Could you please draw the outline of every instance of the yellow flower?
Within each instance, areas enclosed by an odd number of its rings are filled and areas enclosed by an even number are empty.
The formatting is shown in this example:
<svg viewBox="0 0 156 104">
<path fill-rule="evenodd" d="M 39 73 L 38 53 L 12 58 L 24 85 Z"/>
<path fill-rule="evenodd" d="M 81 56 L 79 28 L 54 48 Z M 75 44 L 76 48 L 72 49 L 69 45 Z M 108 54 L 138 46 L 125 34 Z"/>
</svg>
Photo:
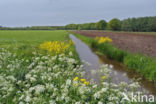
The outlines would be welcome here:
<svg viewBox="0 0 156 104">
<path fill-rule="evenodd" d="M 81 79 L 81 82 L 86 82 L 86 79 Z"/>
<path fill-rule="evenodd" d="M 99 44 L 104 43 L 108 42 L 107 43 L 113 42 L 111 41 L 113 40 L 108 37 L 96 37 L 95 40 L 97 40 Z"/>
<path fill-rule="evenodd" d="M 48 41 L 50 42 L 45 42 L 42 44 L 40 44 L 40 48 L 41 50 L 45 50 L 51 53 L 51 52 L 55 54 L 64 53 L 70 46 L 71 44 L 72 46 L 72 42 L 71 41 L 67 42 L 63 42 L 55 41 L 52 42 Z"/>
<path fill-rule="evenodd" d="M 84 83 L 85 85 L 89 85 L 90 84 L 89 80 L 88 83 L 86 80 Z"/>
<path fill-rule="evenodd" d="M 75 77 L 74 80 L 75 81 L 79 80 L 79 78 L 77 77 Z"/>
<path fill-rule="evenodd" d="M 102 77 L 100 78 L 104 80 L 108 77 L 104 76 Z"/>
</svg>

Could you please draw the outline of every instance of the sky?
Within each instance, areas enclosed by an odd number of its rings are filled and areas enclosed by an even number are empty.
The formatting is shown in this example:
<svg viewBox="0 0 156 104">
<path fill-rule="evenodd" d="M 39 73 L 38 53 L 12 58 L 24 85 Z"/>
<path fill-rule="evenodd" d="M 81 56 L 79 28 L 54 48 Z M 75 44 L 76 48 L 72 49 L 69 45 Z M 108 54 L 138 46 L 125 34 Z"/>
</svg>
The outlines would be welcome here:
<svg viewBox="0 0 156 104">
<path fill-rule="evenodd" d="M 111 20 L 113 18 L 125 19 L 131 17 L 155 16 L 156 16 L 156 0 L 0 0 L 0 26 L 16 27 L 25 26 L 55 26 L 64 25 L 72 23 L 77 23 L 75 24 L 81 23 L 96 22 L 103 19 L 107 21 Z"/>
</svg>

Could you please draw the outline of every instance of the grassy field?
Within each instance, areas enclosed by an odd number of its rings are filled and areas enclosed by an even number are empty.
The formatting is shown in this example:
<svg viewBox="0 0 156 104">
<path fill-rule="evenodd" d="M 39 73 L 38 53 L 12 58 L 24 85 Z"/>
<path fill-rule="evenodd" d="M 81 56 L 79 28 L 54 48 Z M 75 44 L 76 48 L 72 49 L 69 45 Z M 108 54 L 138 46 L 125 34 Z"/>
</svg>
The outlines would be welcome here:
<svg viewBox="0 0 156 104">
<path fill-rule="evenodd" d="M 90 80 L 84 77 L 85 73 L 83 67 L 81 64 L 73 42 L 69 38 L 67 31 L 0 31 L 0 103 L 5 104 L 113 104 L 117 103 L 124 104 L 136 104 L 136 102 L 130 102 L 126 100 L 122 100 L 123 96 L 123 93 L 128 94 L 131 92 L 136 92 L 136 88 L 139 88 L 138 82 L 136 82 L 129 84 L 122 82 L 117 85 L 112 83 L 109 83 L 111 79 L 110 73 L 110 69 L 105 65 L 104 65 L 94 73 L 99 73 L 100 77 L 101 77 L 100 82 L 98 85 Z"/>
<path fill-rule="evenodd" d="M 7 48 L 12 52 L 13 52 L 19 55 L 19 56 L 26 57 L 30 57 L 32 56 L 32 52 L 36 50 L 36 48 L 38 48 L 41 43 L 48 41 L 64 41 L 69 39 L 68 34 L 66 31 L 21 31 L 23 30 L 19 31 L 18 30 L 16 31 L 7 31 L 3 30 L 5 31 L 0 31 L 0 47 Z"/>
<path fill-rule="evenodd" d="M 6 44 L 4 45 L 13 44 L 17 44 L 15 43 L 20 44 L 39 44 L 45 41 L 49 41 L 60 40 L 60 41 L 65 40 L 68 36 L 66 31 L 0 31 L 0 45 Z"/>
</svg>

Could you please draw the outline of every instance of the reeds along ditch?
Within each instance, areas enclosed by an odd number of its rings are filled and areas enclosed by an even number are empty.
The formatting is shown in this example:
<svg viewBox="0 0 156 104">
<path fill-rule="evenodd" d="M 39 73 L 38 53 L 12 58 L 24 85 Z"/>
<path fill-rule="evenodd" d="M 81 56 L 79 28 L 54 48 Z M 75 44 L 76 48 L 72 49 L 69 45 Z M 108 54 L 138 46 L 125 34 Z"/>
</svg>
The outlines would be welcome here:
<svg viewBox="0 0 156 104">
<path fill-rule="evenodd" d="M 135 70 L 137 72 L 138 72 L 144 77 L 150 80 L 150 81 L 154 81 L 156 84 L 156 59 L 140 54 L 133 54 L 131 53 L 117 48 L 108 42 L 99 43 L 97 39 L 94 39 L 83 36 L 76 34 L 76 36 L 86 43 L 90 45 L 93 48 L 105 55 L 109 58 L 123 63 L 124 65 L 128 66 L 128 68 Z"/>
</svg>

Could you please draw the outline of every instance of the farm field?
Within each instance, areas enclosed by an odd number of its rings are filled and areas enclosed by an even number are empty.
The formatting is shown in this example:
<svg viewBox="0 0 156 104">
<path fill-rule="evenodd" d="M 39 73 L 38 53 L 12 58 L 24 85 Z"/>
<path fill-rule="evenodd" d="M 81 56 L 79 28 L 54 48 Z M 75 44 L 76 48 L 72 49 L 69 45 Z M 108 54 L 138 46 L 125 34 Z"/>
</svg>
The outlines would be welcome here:
<svg viewBox="0 0 156 104">
<path fill-rule="evenodd" d="M 111 72 L 106 64 L 102 66 L 95 72 L 100 74 L 100 82 L 98 85 L 90 79 L 85 79 L 85 73 L 84 68 L 75 49 L 74 43 L 69 37 L 68 32 L 64 31 L 0 31 L 0 103 L 13 104 L 34 104 L 32 103 L 41 104 L 64 104 L 62 103 L 70 104 L 74 103 L 75 104 L 87 103 L 98 104 L 103 104 L 101 103 L 109 104 L 120 103 L 125 104 L 130 102 L 126 100 L 121 100 L 124 96 L 123 93 L 127 94 L 131 92 L 136 92 L 136 88 L 140 87 L 137 81 L 130 84 L 125 83 L 127 82 L 122 82 L 118 84 L 109 83 L 111 78 L 110 74 Z"/>
<path fill-rule="evenodd" d="M 109 37 L 114 40 L 113 41 L 112 44 L 118 48 L 129 51 L 133 53 L 138 53 L 147 55 L 152 57 L 156 57 L 156 44 L 153 43 L 156 43 L 156 35 L 153 34 L 156 34 L 156 33 L 153 32 L 151 36 L 151 33 L 138 33 L 138 34 L 135 32 L 113 32 L 97 31 L 72 31 L 75 33 L 81 34 L 85 36 L 92 37 L 93 37 L 93 38 L 97 36 L 101 37 L 99 36 Z"/>
<path fill-rule="evenodd" d="M 126 31 L 128 32 L 124 31 L 119 31 L 105 30 L 82 30 L 85 31 L 98 31 L 107 33 L 107 32 L 111 33 L 109 32 L 114 33 L 118 33 L 129 34 L 133 34 L 131 35 L 136 34 L 137 34 L 140 35 L 138 34 L 144 35 L 142 34 L 149 35 L 156 35 L 156 32 L 136 32 L 128 31 L 130 32 Z"/>
</svg>

